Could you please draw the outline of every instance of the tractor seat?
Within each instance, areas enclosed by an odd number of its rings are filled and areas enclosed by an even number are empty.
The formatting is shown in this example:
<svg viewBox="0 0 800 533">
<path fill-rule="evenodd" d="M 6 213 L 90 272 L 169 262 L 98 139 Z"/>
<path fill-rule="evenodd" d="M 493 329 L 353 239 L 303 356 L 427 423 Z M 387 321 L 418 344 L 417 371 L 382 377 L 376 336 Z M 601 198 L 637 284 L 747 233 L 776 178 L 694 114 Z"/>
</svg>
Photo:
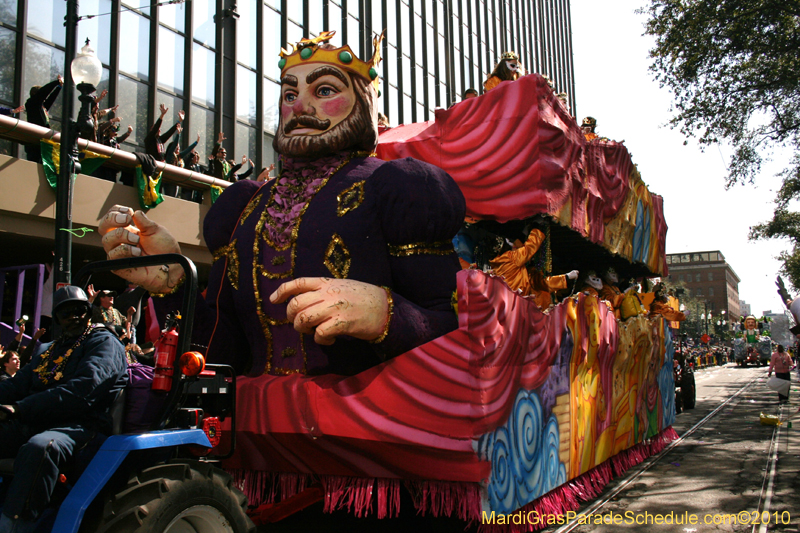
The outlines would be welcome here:
<svg viewBox="0 0 800 533">
<path fill-rule="evenodd" d="M 124 420 L 125 408 L 125 402 L 126 398 L 125 389 L 121 389 L 118 393 L 111 406 L 109 413 L 112 419 L 112 435 L 117 435 L 121 434 Z M 13 475 L 15 458 L 7 458 L 5 459 L 0 459 L 0 478 Z"/>
</svg>

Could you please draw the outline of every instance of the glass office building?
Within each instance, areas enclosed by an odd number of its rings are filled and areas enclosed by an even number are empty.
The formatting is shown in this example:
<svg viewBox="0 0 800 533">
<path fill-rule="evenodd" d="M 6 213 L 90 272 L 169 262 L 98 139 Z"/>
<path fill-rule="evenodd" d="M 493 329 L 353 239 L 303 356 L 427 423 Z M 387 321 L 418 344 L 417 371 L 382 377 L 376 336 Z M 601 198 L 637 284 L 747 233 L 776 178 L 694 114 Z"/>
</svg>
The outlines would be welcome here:
<svg viewBox="0 0 800 533">
<path fill-rule="evenodd" d="M 434 110 L 457 103 L 467 88 L 482 90 L 482 84 L 503 52 L 516 50 L 526 71 L 549 75 L 558 91 L 567 93 L 574 110 L 575 98 L 569 0 L 260 0 L 199 0 L 153 3 L 143 0 L 80 0 L 78 32 L 79 49 L 88 37 L 105 68 L 100 88 L 110 91 L 101 108 L 118 104 L 123 128 L 130 124 L 134 130 L 124 147 L 130 151 L 144 151 L 143 140 L 162 102 L 170 109 L 162 132 L 173 123 L 180 109 L 187 111 L 182 146 L 202 135 L 198 150 L 205 161 L 220 130 L 228 137 L 225 144 L 230 157 L 248 156 L 259 168 L 275 160 L 271 140 L 276 126 L 279 91 L 279 49 L 325 30 L 336 30 L 332 45 L 348 44 L 362 60 L 372 56 L 372 38 L 386 28 L 379 107 L 395 124 L 432 120 Z M 0 104 L 11 108 L 24 103 L 31 85 L 43 85 L 64 71 L 65 0 L 0 0 Z M 60 129 L 61 106 L 59 102 L 50 110 L 54 129 Z M 2 140 L 5 153 L 19 149 Z"/>
</svg>

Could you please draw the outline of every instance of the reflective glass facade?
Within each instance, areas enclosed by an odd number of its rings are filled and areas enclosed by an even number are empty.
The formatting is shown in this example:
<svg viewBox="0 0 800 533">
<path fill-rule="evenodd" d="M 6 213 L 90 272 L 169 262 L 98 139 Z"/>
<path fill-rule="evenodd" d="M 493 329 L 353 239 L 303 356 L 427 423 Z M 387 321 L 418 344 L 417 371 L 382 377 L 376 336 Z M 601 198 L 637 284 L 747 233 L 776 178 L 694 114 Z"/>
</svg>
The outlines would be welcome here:
<svg viewBox="0 0 800 533">
<path fill-rule="evenodd" d="M 550 75 L 557 91 L 568 93 L 572 109 L 576 108 L 572 56 L 569 0 L 256 0 L 196 0 L 180 4 L 148 5 L 147 0 L 80 0 L 79 48 L 88 36 L 106 70 L 99 89 L 109 89 L 103 108 L 119 104 L 123 128 L 129 124 L 135 128 L 125 147 L 130 151 L 143 151 L 143 140 L 162 103 L 171 108 L 164 125 L 171 125 L 180 109 L 186 110 L 184 147 L 202 134 L 198 150 L 205 161 L 220 130 L 225 133 L 227 153 L 238 160 L 245 154 L 260 168 L 276 160 L 271 144 L 277 121 L 278 81 L 278 51 L 288 43 L 315 36 L 326 29 L 338 32 L 331 44 L 347 44 L 364 60 L 372 54 L 372 39 L 385 27 L 380 108 L 393 125 L 434 119 L 434 110 L 458 102 L 467 88 L 481 88 L 503 51 L 517 51 L 526 71 Z M 63 72 L 65 32 L 63 24 L 66 7 L 64 0 L 0 0 L 0 53 L 9 60 L 0 64 L 0 104 L 13 108 L 25 102 L 30 86 L 44 84 Z M 58 102 L 51 111 L 53 128 L 60 129 L 62 107 Z"/>
</svg>

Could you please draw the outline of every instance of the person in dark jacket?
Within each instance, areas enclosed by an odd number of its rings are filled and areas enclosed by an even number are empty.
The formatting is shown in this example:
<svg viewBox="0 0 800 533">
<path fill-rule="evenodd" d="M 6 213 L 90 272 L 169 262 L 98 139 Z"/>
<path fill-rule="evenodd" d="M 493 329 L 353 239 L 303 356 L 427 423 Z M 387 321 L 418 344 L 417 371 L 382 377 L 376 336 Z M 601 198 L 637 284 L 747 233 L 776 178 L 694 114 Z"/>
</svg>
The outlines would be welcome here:
<svg viewBox="0 0 800 533">
<path fill-rule="evenodd" d="M 50 124 L 48 112 L 56 100 L 64 83 L 63 77 L 59 74 L 58 78 L 43 86 L 35 86 L 30 89 L 30 96 L 25 105 L 25 109 L 28 122 L 42 127 L 49 128 Z M 40 144 L 38 142 L 25 146 L 27 159 L 41 164 L 41 151 Z"/>
<path fill-rule="evenodd" d="M 169 110 L 164 104 L 160 104 L 160 116 L 155 123 L 145 138 L 144 142 L 146 153 L 151 156 L 157 161 L 165 161 L 166 153 L 165 144 L 175 133 L 179 124 L 183 121 L 185 115 L 184 111 L 180 111 L 178 115 L 179 121 L 174 124 L 165 134 L 161 135 L 161 128 L 164 117 Z"/>
<path fill-rule="evenodd" d="M 31 362 L 10 379 L 0 382 L 0 458 L 16 457 L 14 464 L 14 476 L 9 487 L 0 518 L 0 532 L 27 531 L 48 505 L 61 468 L 79 451 L 97 436 L 111 434 L 112 423 L 109 411 L 114 400 L 127 383 L 127 366 L 124 346 L 107 328 L 90 323 L 91 307 L 84 291 L 74 285 L 60 288 L 54 295 L 54 320 L 62 326 L 63 334 L 58 340 L 42 346 Z"/>
<path fill-rule="evenodd" d="M 190 171 L 200 174 L 209 175 L 211 170 L 200 163 L 200 155 L 194 148 L 184 159 L 184 168 Z M 201 204 L 203 200 L 203 191 L 186 189 L 182 191 L 181 199 L 190 200 Z"/>
</svg>

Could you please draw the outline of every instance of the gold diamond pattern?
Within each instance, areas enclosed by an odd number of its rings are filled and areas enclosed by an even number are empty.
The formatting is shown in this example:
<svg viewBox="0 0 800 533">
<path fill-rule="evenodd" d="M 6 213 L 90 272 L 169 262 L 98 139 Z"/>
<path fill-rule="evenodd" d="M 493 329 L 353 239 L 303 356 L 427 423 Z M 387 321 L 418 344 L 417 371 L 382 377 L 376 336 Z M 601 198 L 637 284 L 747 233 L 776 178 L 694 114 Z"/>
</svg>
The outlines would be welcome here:
<svg viewBox="0 0 800 533">
<path fill-rule="evenodd" d="M 360 181 L 345 189 L 337 195 L 337 216 L 341 217 L 347 213 L 357 208 L 363 203 L 365 195 L 364 188 L 365 181 Z"/>
<path fill-rule="evenodd" d="M 351 263 L 351 255 L 340 236 L 334 233 L 330 242 L 326 250 L 324 264 L 335 278 L 343 279 L 347 278 Z"/>
</svg>

